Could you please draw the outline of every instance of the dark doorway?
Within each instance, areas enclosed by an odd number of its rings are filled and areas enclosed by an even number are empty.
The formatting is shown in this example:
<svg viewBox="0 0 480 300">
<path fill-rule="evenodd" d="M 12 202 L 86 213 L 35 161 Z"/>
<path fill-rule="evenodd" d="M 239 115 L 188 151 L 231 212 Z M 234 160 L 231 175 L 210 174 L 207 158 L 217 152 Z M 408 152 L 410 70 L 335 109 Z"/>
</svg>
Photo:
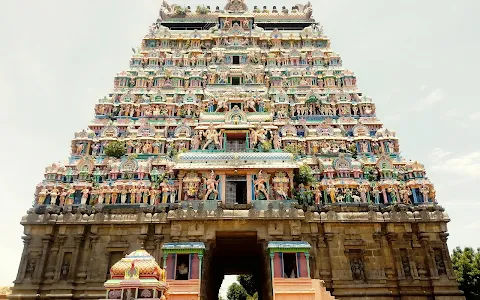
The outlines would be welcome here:
<svg viewBox="0 0 480 300">
<path fill-rule="evenodd" d="M 249 274 L 253 275 L 260 300 L 272 300 L 269 258 L 264 249 L 262 242 L 258 241 L 256 232 L 216 232 L 216 238 L 211 244 L 204 257 L 205 261 L 202 279 L 202 285 L 201 289 L 202 299 L 214 300 L 218 299 L 219 290 L 225 275 L 244 274 Z"/>
<path fill-rule="evenodd" d="M 247 204 L 247 185 L 245 176 L 227 176 L 226 181 L 227 186 L 226 187 L 226 203 L 235 204 L 233 203 L 242 204 Z"/>
<path fill-rule="evenodd" d="M 240 77 L 232 77 L 231 80 L 231 84 L 234 85 L 240 85 Z"/>
<path fill-rule="evenodd" d="M 233 56 L 233 64 L 237 64 L 236 65 L 240 64 L 240 60 L 239 56 Z"/>
</svg>

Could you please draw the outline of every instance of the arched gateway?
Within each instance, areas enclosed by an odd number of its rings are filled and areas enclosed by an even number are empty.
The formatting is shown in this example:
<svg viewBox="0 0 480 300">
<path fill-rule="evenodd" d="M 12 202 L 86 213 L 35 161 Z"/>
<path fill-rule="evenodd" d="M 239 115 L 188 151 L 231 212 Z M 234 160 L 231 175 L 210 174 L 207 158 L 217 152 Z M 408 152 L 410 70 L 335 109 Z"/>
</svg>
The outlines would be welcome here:
<svg viewBox="0 0 480 300">
<path fill-rule="evenodd" d="M 332 299 L 326 289 L 338 299 L 413 300 L 463 299 L 456 283 L 446 243 L 448 217 L 436 202 L 434 186 L 426 177 L 423 164 L 402 158 L 395 132 L 383 128 L 375 113 L 375 104 L 357 88 L 355 74 L 343 68 L 341 57 L 330 49 L 330 41 L 313 18 L 311 4 L 269 8 L 257 6 L 249 10 L 244 0 L 229 0 L 225 8 L 204 6 L 193 8 L 163 3 L 158 18 L 131 57 L 129 69 L 115 75 L 113 90 L 95 105 L 95 119 L 85 130 L 75 134 L 69 161 L 47 167 L 44 180 L 37 186 L 34 205 L 23 219 L 25 245 L 11 299 L 105 299 L 105 280 L 115 296 L 133 296 L 119 291 L 112 266 L 127 254 L 142 247 L 150 254 L 140 253 L 145 264 L 152 261 L 166 271 L 165 281 L 156 277 L 155 287 L 141 295 L 161 296 L 166 282 L 169 299 L 216 299 L 224 274 L 250 273 L 255 276 L 260 299 Z"/>
</svg>

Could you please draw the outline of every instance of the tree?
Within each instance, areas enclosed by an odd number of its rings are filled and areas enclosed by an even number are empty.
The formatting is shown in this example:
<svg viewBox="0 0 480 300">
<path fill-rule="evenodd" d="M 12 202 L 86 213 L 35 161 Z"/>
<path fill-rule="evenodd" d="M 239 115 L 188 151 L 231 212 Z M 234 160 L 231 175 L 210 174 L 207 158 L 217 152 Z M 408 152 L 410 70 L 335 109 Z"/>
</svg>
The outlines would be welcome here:
<svg viewBox="0 0 480 300">
<path fill-rule="evenodd" d="M 105 147 L 104 151 L 107 156 L 118 158 L 122 157 L 126 152 L 126 150 L 125 143 L 118 141 L 110 141 Z"/>
<path fill-rule="evenodd" d="M 247 275 L 239 275 L 237 276 L 237 280 L 239 283 L 251 297 L 252 296 L 256 293 L 257 293 L 257 286 L 254 278 L 253 275 L 249 274 Z"/>
<path fill-rule="evenodd" d="M 230 300 L 247 300 L 248 295 L 249 296 L 245 289 L 240 285 L 238 283 L 234 282 L 229 286 L 227 294 L 227 299 Z"/>
<path fill-rule="evenodd" d="M 466 300 L 480 299 L 480 248 L 475 251 L 475 250 L 469 247 L 464 248 L 463 251 L 459 246 L 453 250 L 452 258 L 453 268 L 460 286 L 460 288 L 465 294 Z"/>
</svg>

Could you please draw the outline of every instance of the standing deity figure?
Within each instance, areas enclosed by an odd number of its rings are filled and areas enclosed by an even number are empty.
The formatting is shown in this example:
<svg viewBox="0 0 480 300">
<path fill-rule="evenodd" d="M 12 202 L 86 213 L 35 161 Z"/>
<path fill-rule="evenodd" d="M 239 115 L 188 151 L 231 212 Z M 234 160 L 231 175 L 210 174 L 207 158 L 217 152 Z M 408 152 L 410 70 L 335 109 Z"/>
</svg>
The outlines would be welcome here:
<svg viewBox="0 0 480 300">
<path fill-rule="evenodd" d="M 43 205 L 46 198 L 48 194 L 48 191 L 44 186 L 40 191 L 38 195 L 38 203 L 39 205 Z"/>
<path fill-rule="evenodd" d="M 349 188 L 348 188 L 344 189 L 344 190 L 346 202 L 350 203 L 351 201 L 352 203 L 352 190 Z"/>
<path fill-rule="evenodd" d="M 253 112 L 256 112 L 256 108 L 255 106 L 256 104 L 254 99 L 252 98 L 251 98 L 246 101 L 246 110 L 248 113 L 249 109 L 253 110 Z"/>
<path fill-rule="evenodd" d="M 82 191 L 81 205 L 82 204 L 87 204 L 88 197 L 89 193 L 89 189 L 88 188 L 84 188 Z"/>
<path fill-rule="evenodd" d="M 59 190 L 55 187 L 50 192 L 51 199 L 50 197 L 50 204 L 56 204 L 57 198 L 59 194 Z"/>
<path fill-rule="evenodd" d="M 219 141 L 219 135 L 217 131 L 214 127 L 213 124 L 210 124 L 209 128 L 205 131 L 204 136 L 206 137 L 206 141 L 203 147 L 203 150 L 207 149 L 208 146 L 212 143 L 217 146 L 217 149 L 221 149 L 221 145 Z"/>
<path fill-rule="evenodd" d="M 320 187 L 320 184 L 316 184 L 315 187 L 314 194 L 315 204 L 320 204 L 321 202 L 322 195 L 322 191 Z"/>
<path fill-rule="evenodd" d="M 267 190 L 265 177 L 263 174 L 262 170 L 261 169 L 257 175 L 257 179 L 254 181 L 255 193 L 256 198 L 258 199 L 259 193 L 262 192 L 268 202 L 269 198 L 269 194 Z"/>
<path fill-rule="evenodd" d="M 212 170 L 208 178 L 209 179 L 206 179 L 204 178 L 206 185 L 206 192 L 204 196 L 204 201 L 207 200 L 208 200 L 208 197 L 213 193 L 214 195 L 214 199 L 212 200 L 217 200 L 218 194 L 218 188 L 217 190 L 219 180 L 216 180 L 216 175 L 213 170 Z"/>
<path fill-rule="evenodd" d="M 198 150 L 201 144 L 201 137 L 198 132 L 195 132 L 195 133 L 192 138 L 191 147 L 192 150 Z"/>
<path fill-rule="evenodd" d="M 110 186 L 106 185 L 108 186 L 105 186 L 104 190 L 105 196 L 105 202 L 106 204 L 110 204 L 111 202 L 111 190 Z"/>
<path fill-rule="evenodd" d="M 158 193 L 156 189 L 152 188 L 149 193 L 150 197 L 150 199 L 149 204 L 152 205 L 156 205 L 157 203 L 157 201 Z"/>
<path fill-rule="evenodd" d="M 98 202 L 99 204 L 103 204 L 104 202 L 105 193 L 105 189 L 103 188 L 99 188 L 98 193 Z"/>
<path fill-rule="evenodd" d="M 396 204 L 397 202 L 397 191 L 395 187 L 391 187 L 387 189 L 390 194 L 392 204 Z"/>
<path fill-rule="evenodd" d="M 66 195 L 66 204 L 68 205 L 72 205 L 74 202 L 75 193 L 75 189 L 72 187 L 70 187 L 67 192 Z"/>
<path fill-rule="evenodd" d="M 400 191 L 401 198 L 403 203 L 406 204 L 411 204 L 410 195 L 412 195 L 412 192 L 407 187 L 403 186 Z"/>
<path fill-rule="evenodd" d="M 116 204 L 117 202 L 118 195 L 119 191 L 117 188 L 118 187 L 114 187 L 111 192 L 111 202 L 112 204 Z"/>
<path fill-rule="evenodd" d="M 331 200 L 332 203 L 335 203 L 336 201 L 336 196 L 335 198 L 336 193 L 336 189 L 333 185 L 329 185 L 327 189 L 328 194 L 329 193 Z"/>
<path fill-rule="evenodd" d="M 378 186 L 374 185 L 376 186 L 373 186 L 372 192 L 374 196 L 374 200 L 375 204 L 379 204 L 380 202 L 380 189 L 379 191 Z"/>
<path fill-rule="evenodd" d="M 428 186 L 425 185 L 420 188 L 420 192 L 422 193 L 423 201 L 424 203 L 428 203 L 429 201 L 429 196 L 428 198 L 429 190 Z"/>
<path fill-rule="evenodd" d="M 279 132 L 274 132 L 273 137 L 273 145 L 274 149 L 281 149 L 281 139 L 278 133 Z"/>
<path fill-rule="evenodd" d="M 162 193 L 162 203 L 167 203 L 168 198 L 170 191 L 170 187 L 167 181 L 168 180 L 164 180 L 160 185 Z"/>
<path fill-rule="evenodd" d="M 360 186 L 358 190 L 360 193 L 361 202 L 364 203 L 366 203 L 367 202 L 366 197 L 367 188 L 363 185 L 361 186 Z"/>
</svg>

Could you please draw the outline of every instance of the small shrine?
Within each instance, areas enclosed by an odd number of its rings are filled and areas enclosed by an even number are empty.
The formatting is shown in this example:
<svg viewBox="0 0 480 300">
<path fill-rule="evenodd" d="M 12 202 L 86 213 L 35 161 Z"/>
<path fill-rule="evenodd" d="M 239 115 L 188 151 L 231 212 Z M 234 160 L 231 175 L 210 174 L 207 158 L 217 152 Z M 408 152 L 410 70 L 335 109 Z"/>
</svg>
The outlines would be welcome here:
<svg viewBox="0 0 480 300">
<path fill-rule="evenodd" d="M 130 300 L 139 299 L 166 300 L 166 297 L 168 285 L 166 281 L 166 271 L 160 267 L 153 257 L 147 251 L 143 250 L 137 250 L 127 255 L 111 267 L 110 272 L 111 278 L 105 282 L 104 286 L 107 290 L 106 295 L 106 299 L 115 299 Z"/>
</svg>

